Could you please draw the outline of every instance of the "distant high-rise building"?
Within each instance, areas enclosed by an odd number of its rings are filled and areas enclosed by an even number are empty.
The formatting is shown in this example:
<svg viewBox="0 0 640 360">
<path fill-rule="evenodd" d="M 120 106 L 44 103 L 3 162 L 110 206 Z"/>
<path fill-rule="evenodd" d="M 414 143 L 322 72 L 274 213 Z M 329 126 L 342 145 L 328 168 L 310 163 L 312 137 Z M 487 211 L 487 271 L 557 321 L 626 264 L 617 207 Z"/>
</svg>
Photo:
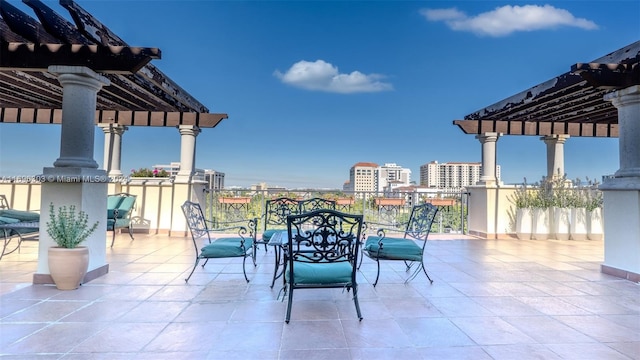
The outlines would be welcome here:
<svg viewBox="0 0 640 360">
<path fill-rule="evenodd" d="M 224 189 L 224 183 L 225 173 L 219 172 L 214 170 L 206 169 L 194 169 L 194 179 L 205 181 L 208 183 L 207 188 L 211 190 L 219 190 Z M 154 165 L 152 169 L 164 170 L 168 172 L 170 177 L 174 178 L 178 173 L 180 169 L 180 162 L 172 162 L 168 165 Z"/>
<path fill-rule="evenodd" d="M 351 167 L 349 179 L 342 188 L 346 191 L 363 192 L 381 192 L 387 189 L 399 186 L 406 186 L 410 184 L 410 180 L 411 170 L 402 167 L 394 163 L 385 163 L 382 167 L 375 163 L 367 162 L 360 162 Z"/>
<path fill-rule="evenodd" d="M 349 185 L 351 191 L 358 192 L 372 192 L 377 190 L 378 183 L 377 172 L 378 164 L 367 162 L 359 162 L 352 166 L 350 170 Z"/>
<path fill-rule="evenodd" d="M 378 184 L 377 191 L 383 191 L 386 189 L 394 188 L 400 186 L 406 186 L 410 185 L 411 170 L 402 167 L 394 163 L 386 163 L 377 169 L 378 175 Z"/>
<path fill-rule="evenodd" d="M 458 191 L 464 187 L 471 185 L 475 185 L 480 179 L 482 172 L 482 168 L 481 163 L 477 162 L 472 163 L 458 162 L 439 163 L 436 161 L 432 161 L 420 166 L 420 185 L 435 188 Z M 500 165 L 496 165 L 496 175 L 498 182 L 500 179 Z"/>
</svg>

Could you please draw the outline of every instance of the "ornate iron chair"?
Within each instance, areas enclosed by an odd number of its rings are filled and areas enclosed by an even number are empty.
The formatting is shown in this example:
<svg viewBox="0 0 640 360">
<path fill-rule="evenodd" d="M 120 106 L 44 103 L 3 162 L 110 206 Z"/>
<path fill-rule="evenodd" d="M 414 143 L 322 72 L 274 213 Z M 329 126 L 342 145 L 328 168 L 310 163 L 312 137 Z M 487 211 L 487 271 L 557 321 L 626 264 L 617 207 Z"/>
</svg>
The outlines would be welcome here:
<svg viewBox="0 0 640 360">
<path fill-rule="evenodd" d="M 417 264 L 417 266 L 412 274 L 406 279 L 405 284 L 416 277 L 418 273 L 422 270 L 432 284 L 433 280 L 429 276 L 424 265 L 424 251 L 427 239 L 430 232 L 432 224 L 438 211 L 437 207 L 429 203 L 413 206 L 410 216 L 405 228 L 403 237 L 387 237 L 386 234 L 390 229 L 380 228 L 377 231 L 377 236 L 371 236 L 367 237 L 363 248 L 363 253 L 368 257 L 376 261 L 377 265 L 377 274 L 373 286 L 376 287 L 380 274 L 380 260 L 400 260 L 405 262 L 407 272 L 413 265 Z"/>
<path fill-rule="evenodd" d="M 360 238 L 363 220 L 363 215 L 352 215 L 328 209 L 321 209 L 297 215 L 291 215 L 287 217 L 288 244 L 286 248 L 286 267 L 284 277 L 285 284 L 283 289 L 288 298 L 285 323 L 290 321 L 294 290 L 299 289 L 322 288 L 345 288 L 353 291 L 353 298 L 358 318 L 362 320 L 357 294 L 357 281 L 356 277 Z"/>
<path fill-rule="evenodd" d="M 287 215 L 294 215 L 299 213 L 299 205 L 298 200 L 287 197 L 278 197 L 280 198 L 266 200 L 265 205 L 265 211 L 263 219 L 263 229 L 261 239 L 257 239 L 257 244 L 263 244 L 266 250 L 270 239 L 276 232 L 286 230 Z"/>
<path fill-rule="evenodd" d="M 229 226 L 221 227 L 211 228 L 211 222 L 205 219 L 200 204 L 188 201 L 185 201 L 182 207 L 193 241 L 196 253 L 196 258 L 194 266 L 185 282 L 189 280 L 201 259 L 206 259 L 202 267 L 204 267 L 210 258 L 218 258 L 243 257 L 243 273 L 246 281 L 249 282 L 246 272 L 245 266 L 247 257 L 251 257 L 255 267 L 256 265 L 255 257 L 256 247 L 255 239 L 256 229 L 256 222 L 252 219 L 241 223 L 237 222 L 232 222 L 225 225 Z M 203 246 L 200 250 L 198 243 L 200 239 L 207 239 Z M 212 242 L 211 234 L 219 233 L 221 237 L 215 237 Z M 229 236 L 229 232 L 237 232 L 237 235 Z"/>
<path fill-rule="evenodd" d="M 303 213 L 321 209 L 329 209 L 336 210 L 336 201 L 322 198 L 315 197 L 310 199 L 302 200 L 299 201 L 299 213 Z"/>
</svg>

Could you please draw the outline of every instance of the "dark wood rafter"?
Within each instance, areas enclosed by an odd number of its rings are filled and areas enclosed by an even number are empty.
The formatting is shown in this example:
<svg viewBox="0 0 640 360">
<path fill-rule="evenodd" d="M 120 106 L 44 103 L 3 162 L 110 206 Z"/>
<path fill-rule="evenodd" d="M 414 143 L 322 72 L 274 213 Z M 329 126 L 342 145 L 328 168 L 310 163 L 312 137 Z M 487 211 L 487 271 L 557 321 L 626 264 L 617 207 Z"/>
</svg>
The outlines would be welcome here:
<svg viewBox="0 0 640 360">
<path fill-rule="evenodd" d="M 182 125 L 195 125 L 202 128 L 212 128 L 218 125 L 220 121 L 226 118 L 226 114 L 206 113 L 186 113 L 154 111 L 133 111 L 97 110 L 95 118 L 96 124 L 116 124 L 128 126 L 147 126 L 170 127 Z M 4 107 L 0 113 L 4 123 L 18 123 L 39 124 L 43 123 L 60 124 L 62 120 L 62 109 L 32 108 L 10 108 Z"/>
<path fill-rule="evenodd" d="M 613 91 L 635 85 L 640 85 L 640 40 L 589 63 L 578 63 L 572 66 L 570 71 L 466 116 L 461 120 L 454 120 L 452 123 L 468 134 L 479 134 L 485 132 L 499 132 L 505 135 L 523 135 L 542 136 L 556 134 L 567 134 L 573 136 L 600 137 L 618 137 L 618 111 L 609 101 L 604 101 L 604 95 Z"/>
<path fill-rule="evenodd" d="M 162 126 L 195 125 L 202 127 L 214 127 L 223 119 L 227 118 L 227 114 L 213 114 L 202 104 L 149 62 L 160 57 L 162 52 L 156 48 L 132 47 L 72 0 L 60 0 L 61 6 L 68 11 L 73 22 L 68 21 L 39 0 L 23 0 L 36 14 L 38 21 L 4 0 L 0 0 L 0 93 L 0 122 L 23 123 L 59 123 L 61 119 L 62 88 L 55 75 L 47 72 L 49 65 L 63 65 L 86 66 L 108 78 L 111 84 L 102 88 L 98 94 L 96 109 L 96 123 L 115 123 L 131 126 Z"/>
</svg>

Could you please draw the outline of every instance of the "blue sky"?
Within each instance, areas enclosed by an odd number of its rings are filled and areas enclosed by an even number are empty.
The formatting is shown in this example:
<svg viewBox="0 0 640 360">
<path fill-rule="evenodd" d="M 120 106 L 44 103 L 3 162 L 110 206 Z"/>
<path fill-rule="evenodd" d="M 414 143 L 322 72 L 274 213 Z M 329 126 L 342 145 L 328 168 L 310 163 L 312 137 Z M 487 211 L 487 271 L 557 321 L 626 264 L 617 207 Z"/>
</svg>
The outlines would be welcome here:
<svg viewBox="0 0 640 360">
<path fill-rule="evenodd" d="M 434 160 L 441 162 L 480 162 L 480 143 L 471 135 L 466 135 L 451 122 L 570 70 L 572 64 L 594 60 L 640 39 L 640 1 L 321 1 L 76 1 L 132 46 L 159 47 L 163 56 L 152 63 L 214 112 L 230 114 L 217 128 L 203 130 L 197 139 L 197 167 L 225 172 L 225 186 L 248 186 L 262 181 L 274 186 L 340 188 L 348 178 L 350 167 L 358 162 L 393 163 L 412 170 L 412 180 L 419 181 L 419 166 Z M 0 175 L 33 175 L 52 165 L 59 155 L 60 125 L 0 124 Z M 179 134 L 175 128 L 131 127 L 123 136 L 122 170 L 127 173 L 132 169 L 180 160 Z M 568 178 L 598 179 L 619 169 L 618 139 L 570 138 L 565 145 L 565 168 Z M 504 136 L 496 145 L 504 183 L 538 180 L 546 173 L 546 147 L 538 137 Z M 104 136 L 96 127 L 95 160 L 102 166 Z M 46 3 L 60 14 L 70 18 L 57 2 Z M 15 6 L 31 11 L 19 2 L 11 2 Z"/>
</svg>

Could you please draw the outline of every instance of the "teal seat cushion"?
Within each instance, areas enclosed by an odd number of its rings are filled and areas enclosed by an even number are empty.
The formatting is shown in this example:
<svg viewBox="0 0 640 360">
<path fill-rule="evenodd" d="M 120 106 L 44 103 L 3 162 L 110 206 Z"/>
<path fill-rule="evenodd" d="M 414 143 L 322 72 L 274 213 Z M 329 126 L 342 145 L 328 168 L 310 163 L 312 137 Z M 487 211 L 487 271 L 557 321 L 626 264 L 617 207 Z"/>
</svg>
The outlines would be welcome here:
<svg viewBox="0 0 640 360">
<path fill-rule="evenodd" d="M 413 240 L 401 238 L 383 238 L 382 242 L 383 244 L 382 249 L 379 254 L 378 254 L 380 237 L 372 236 L 367 238 L 364 248 L 368 255 L 375 258 L 393 260 L 421 261 L 422 257 L 422 248 L 416 244 Z"/>
<path fill-rule="evenodd" d="M 124 197 L 118 206 L 118 218 L 123 218 L 128 216 L 128 214 L 132 209 L 135 202 L 136 198 L 132 196 L 128 197 Z"/>
<path fill-rule="evenodd" d="M 348 261 L 328 263 L 314 263 L 295 261 L 293 266 L 294 272 L 294 284 L 300 284 L 315 285 L 313 284 L 323 285 L 335 283 L 342 284 L 351 284 L 352 266 Z M 286 270 L 285 277 L 288 283 L 290 280 L 290 272 Z"/>
<path fill-rule="evenodd" d="M 22 222 L 26 222 L 39 221 L 40 217 L 39 213 L 27 211 L 10 209 L 0 210 L 0 216 L 3 217 L 16 219 Z"/>
<path fill-rule="evenodd" d="M 108 231 L 112 231 L 114 230 L 114 226 L 116 221 L 113 219 L 107 219 L 107 229 Z"/>
<path fill-rule="evenodd" d="M 276 232 L 282 231 L 285 229 L 270 229 L 263 232 L 262 237 L 263 241 L 268 242 L 271 238 Z"/>
<path fill-rule="evenodd" d="M 241 238 L 237 237 L 230 238 L 219 238 L 202 248 L 200 256 L 204 258 L 214 258 L 237 257 L 242 257 L 246 255 L 246 252 L 252 248 L 253 242 L 252 238 L 246 238 L 244 244 L 246 251 L 240 247 L 241 242 Z"/>
<path fill-rule="evenodd" d="M 107 201 L 107 212 L 108 212 L 107 216 L 110 220 L 114 218 L 114 212 L 113 210 L 118 208 L 123 199 L 123 197 L 119 196 L 108 196 Z"/>
</svg>

